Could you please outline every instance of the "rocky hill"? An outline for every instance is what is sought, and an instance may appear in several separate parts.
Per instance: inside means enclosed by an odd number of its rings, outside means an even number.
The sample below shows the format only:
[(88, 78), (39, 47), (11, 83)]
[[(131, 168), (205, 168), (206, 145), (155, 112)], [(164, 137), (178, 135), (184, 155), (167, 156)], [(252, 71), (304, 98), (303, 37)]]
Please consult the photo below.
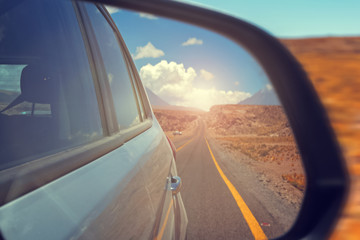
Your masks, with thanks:
[(159, 106), (170, 106), (170, 104), (169, 104), (162, 99), (153, 92), (148, 88), (145, 88), (150, 102), (152, 104), (150, 105)]
[(262, 89), (250, 97), (238, 103), (238, 104), (247, 105), (280, 105), (280, 103), (276, 94), (273, 88), (264, 88), (266, 89)]
[(180, 131), (184, 132), (185, 131), (189, 129), (194, 127), (195, 123), (199, 116), (199, 114), (195, 112), (189, 111), (177, 111), (169, 110), (157, 109), (153, 109), (155, 115), (162, 128), (165, 132)]
[(207, 127), (212, 130), (217, 134), (224, 135), (222, 136), (235, 135), (272, 136), (291, 136), (292, 134), (291, 129), (283, 110), (281, 106), (239, 105), (218, 105), (212, 107), (206, 115)]
[(303, 192), (305, 188), (305, 177), (300, 156), (292, 131), (282, 107), (278, 106), (254, 105), (239, 105), (222, 105), (214, 106), (204, 116), (209, 134), (222, 147), (224, 152), (229, 152), (233, 154), (235, 159), (245, 159), (240, 155), (245, 155), (249, 158), (247, 164), (251, 166), (258, 173), (259, 181), (263, 181), (266, 185), (281, 197), (285, 198), (298, 207), (302, 200), (302, 193), (294, 191), (293, 187)]

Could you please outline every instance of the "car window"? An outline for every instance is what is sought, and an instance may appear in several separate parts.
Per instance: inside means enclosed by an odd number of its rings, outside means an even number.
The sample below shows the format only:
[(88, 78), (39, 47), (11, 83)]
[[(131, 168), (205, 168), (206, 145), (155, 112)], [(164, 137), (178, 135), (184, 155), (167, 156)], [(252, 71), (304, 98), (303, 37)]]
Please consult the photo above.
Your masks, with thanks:
[(121, 129), (125, 129), (140, 123), (141, 119), (140, 120), (138, 105), (136, 99), (132, 80), (129, 74), (126, 63), (124, 59), (122, 51), (119, 44), (119, 40), (114, 30), (104, 16), (94, 4), (86, 3), (85, 5), (98, 43), (105, 68), (108, 82), (109, 82), (115, 108), (116, 115), (120, 130)]
[(98, 105), (91, 72), (86, 50), (76, 16), (71, 1), (55, 1), (36, 0), (32, 1), (14, 1), (6, 8), (1, 9), (0, 14), (0, 144), (0, 170), (9, 167), (99, 139), (103, 134)]

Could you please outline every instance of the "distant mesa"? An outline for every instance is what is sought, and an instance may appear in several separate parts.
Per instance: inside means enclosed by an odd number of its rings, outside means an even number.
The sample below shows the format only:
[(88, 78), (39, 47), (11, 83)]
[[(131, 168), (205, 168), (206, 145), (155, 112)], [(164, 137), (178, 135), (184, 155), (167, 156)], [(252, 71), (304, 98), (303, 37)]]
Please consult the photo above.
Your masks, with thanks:
[(145, 88), (150, 102), (152, 104), (150, 105), (159, 106), (170, 106), (170, 104), (169, 104), (162, 99), (153, 92), (148, 88), (147, 87)]
[(281, 105), (273, 88), (264, 88), (266, 89), (262, 89), (250, 97), (244, 100), (239, 102), (238, 104), (245, 105)]
[(164, 106), (160, 106), (152, 105), (152, 108), (155, 110), (165, 110), (182, 111), (186, 111), (202, 113), (206, 111), (196, 108), (192, 107), (188, 107), (172, 105)]

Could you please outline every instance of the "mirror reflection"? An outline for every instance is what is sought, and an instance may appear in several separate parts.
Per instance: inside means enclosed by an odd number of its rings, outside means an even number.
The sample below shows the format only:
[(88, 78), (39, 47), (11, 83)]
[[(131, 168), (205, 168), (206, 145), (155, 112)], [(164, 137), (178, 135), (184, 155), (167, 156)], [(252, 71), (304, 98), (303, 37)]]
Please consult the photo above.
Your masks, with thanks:
[(234, 239), (273, 238), (284, 234), (292, 225), (300, 209), (306, 185), (306, 180), (300, 156), (289, 122), (273, 87), (265, 72), (253, 57), (243, 48), (222, 36), (200, 28), (148, 14), (128, 11), (109, 7), (108, 9), (127, 45), (145, 87), (156, 117), (166, 134), (173, 142), (177, 149), (177, 168), (183, 182), (181, 193), (189, 220), (187, 231), (188, 239)]

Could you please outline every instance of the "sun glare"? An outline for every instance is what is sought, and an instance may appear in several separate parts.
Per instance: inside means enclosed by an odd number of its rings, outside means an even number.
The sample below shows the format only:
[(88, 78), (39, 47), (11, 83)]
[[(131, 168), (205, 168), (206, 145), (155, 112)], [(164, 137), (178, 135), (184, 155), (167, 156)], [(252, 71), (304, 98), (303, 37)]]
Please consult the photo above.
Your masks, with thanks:
[(209, 111), (210, 108), (213, 104), (213, 100), (212, 102), (208, 94), (195, 94), (198, 96), (193, 96), (194, 101), (193, 103), (193, 107), (198, 108), (205, 111)]

